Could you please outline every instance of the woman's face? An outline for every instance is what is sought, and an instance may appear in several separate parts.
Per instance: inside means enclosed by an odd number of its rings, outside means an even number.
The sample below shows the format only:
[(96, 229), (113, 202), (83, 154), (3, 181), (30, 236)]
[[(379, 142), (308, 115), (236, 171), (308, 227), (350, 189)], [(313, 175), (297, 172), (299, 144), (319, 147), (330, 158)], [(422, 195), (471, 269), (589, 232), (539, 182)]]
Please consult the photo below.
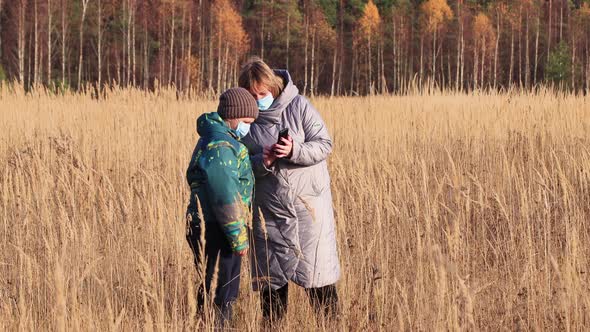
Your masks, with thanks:
[(257, 85), (259, 86), (254, 86), (250, 87), (249, 91), (253, 97), (257, 100), (259, 100), (271, 94), (271, 93), (268, 88), (264, 85)]

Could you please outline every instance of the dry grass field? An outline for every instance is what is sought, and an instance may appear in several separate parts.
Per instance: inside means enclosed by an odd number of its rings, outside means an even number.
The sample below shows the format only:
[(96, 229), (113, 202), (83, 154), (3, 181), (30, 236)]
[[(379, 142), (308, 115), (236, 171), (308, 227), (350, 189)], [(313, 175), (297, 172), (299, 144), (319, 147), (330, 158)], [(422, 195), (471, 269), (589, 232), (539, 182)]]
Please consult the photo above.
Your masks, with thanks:
[[(590, 322), (590, 98), (542, 92), (533, 95), (476, 93), (469, 95), (438, 92), (399, 97), (313, 99), (332, 132), (335, 148), (329, 162), (343, 275), (338, 285), (343, 307), (340, 319), (331, 323), (313, 314), (302, 289), (293, 289), (288, 316), (282, 325), (282, 330), (415, 330), (420, 331), (469, 330), (586, 330)], [(50, 96), (40, 92), (27, 95), (1, 88), (0, 101), (0, 330), (78, 330), (213, 330), (211, 318), (195, 315), (196, 274), (185, 237), (184, 213), (189, 191), (183, 176), (196, 139), (195, 120), (200, 113), (215, 110), (216, 101), (178, 100), (171, 90), (148, 95), (140, 91), (114, 90), (99, 102), (88, 95)], [(257, 294), (249, 291), (249, 273), (245, 263), (240, 297), (233, 326), (237, 329), (258, 331), (262, 327)]]

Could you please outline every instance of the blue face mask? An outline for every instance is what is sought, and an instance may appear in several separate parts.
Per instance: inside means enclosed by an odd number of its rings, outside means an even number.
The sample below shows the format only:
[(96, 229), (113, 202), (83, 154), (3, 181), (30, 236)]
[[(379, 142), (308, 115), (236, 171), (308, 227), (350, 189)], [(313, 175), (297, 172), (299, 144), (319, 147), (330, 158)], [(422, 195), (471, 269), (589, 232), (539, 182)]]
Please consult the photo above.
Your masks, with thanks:
[(245, 123), (241, 121), (240, 121), (237, 126), (235, 130), (238, 137), (242, 138), (246, 136), (249, 132), (250, 128), (250, 124)]
[(257, 101), (258, 106), (260, 111), (263, 111), (268, 110), (274, 101), (274, 99), (271, 93), (268, 94), (268, 95), (258, 100)]

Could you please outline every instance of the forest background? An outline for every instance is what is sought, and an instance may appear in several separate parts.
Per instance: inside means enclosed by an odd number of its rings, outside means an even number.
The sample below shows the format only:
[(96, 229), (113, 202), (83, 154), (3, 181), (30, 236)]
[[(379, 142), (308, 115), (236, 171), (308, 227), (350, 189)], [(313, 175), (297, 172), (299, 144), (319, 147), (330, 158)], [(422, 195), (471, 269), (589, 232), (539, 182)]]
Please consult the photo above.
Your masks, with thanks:
[(529, 91), (546, 83), (574, 91), (588, 91), (590, 87), (590, 0), (520, 0), (516, 1), (378, 0), (312, 0), (294, 1), (272, 0), (144, 0), (0, 0), (0, 79), (20, 83), (27, 89), (41, 85), (57, 89), (83, 89), (117, 85), (153, 89), (158, 86), (173, 86), (182, 91), (214, 94), (236, 84), (239, 67), (250, 55), (258, 55), (274, 67), (288, 69), (304, 95), (360, 95), (386, 93), (407, 93), (411, 88), (430, 86), (459, 90), (520, 88)]

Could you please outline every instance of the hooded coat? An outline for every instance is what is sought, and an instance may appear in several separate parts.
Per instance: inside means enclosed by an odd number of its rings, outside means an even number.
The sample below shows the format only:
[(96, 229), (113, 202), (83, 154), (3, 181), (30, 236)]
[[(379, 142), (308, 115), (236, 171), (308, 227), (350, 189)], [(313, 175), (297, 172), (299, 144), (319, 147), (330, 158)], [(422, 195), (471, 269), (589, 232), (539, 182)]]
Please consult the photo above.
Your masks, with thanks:
[[(285, 85), (284, 90), (274, 101), (268, 110), (260, 112), (258, 119), (252, 125), (249, 133), (243, 140), (250, 153), (255, 179), (253, 234), (251, 238), (252, 270), (255, 290), (267, 288), (277, 289), (291, 281), (305, 288), (315, 288), (333, 284), (340, 278), (340, 268), (336, 243), (336, 235), (329, 175), (326, 160), (332, 149), (332, 142), (325, 124), (319, 113), (305, 97), (301, 96), (287, 71), (278, 70), (274, 73), (283, 78)], [(291, 157), (277, 160), (269, 169), (264, 166), (262, 157), (263, 147), (277, 143), (279, 131), (287, 127), (293, 140), (293, 149)]]
[(200, 138), (195, 148), (186, 173), (187, 181), (191, 189), (191, 193), (187, 213), (191, 220), (189, 225), (190, 229), (200, 228), (201, 219), (198, 213), (197, 197), (200, 203), (205, 223), (216, 223), (220, 225), (232, 250), (239, 251), (248, 248), (248, 240), (246, 224), (249, 213), (254, 182), (251, 165), (246, 147), (240, 143), (234, 130), (230, 129), (216, 112), (201, 115), (197, 121), (197, 128)]

